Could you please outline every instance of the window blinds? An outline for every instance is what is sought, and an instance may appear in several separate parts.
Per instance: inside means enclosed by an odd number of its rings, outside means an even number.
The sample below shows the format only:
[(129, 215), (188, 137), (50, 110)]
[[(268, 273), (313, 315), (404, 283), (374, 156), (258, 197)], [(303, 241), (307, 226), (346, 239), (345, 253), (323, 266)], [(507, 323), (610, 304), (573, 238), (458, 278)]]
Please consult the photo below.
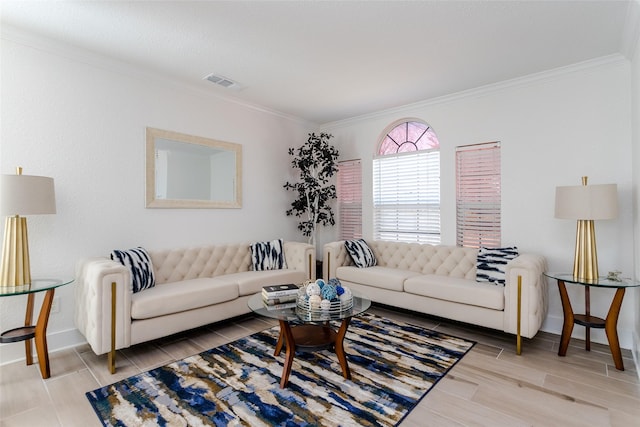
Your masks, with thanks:
[(373, 164), (374, 239), (437, 244), (440, 244), (440, 155), (439, 150), (424, 150), (405, 154), (389, 155), (375, 158)]
[(338, 162), (337, 187), (339, 230), (339, 237), (341, 240), (362, 238), (362, 183), (361, 160), (351, 160)]
[(501, 175), (500, 146), (499, 142), (488, 143), (456, 147), (456, 241), (458, 246), (473, 247), (500, 247), (501, 243)]

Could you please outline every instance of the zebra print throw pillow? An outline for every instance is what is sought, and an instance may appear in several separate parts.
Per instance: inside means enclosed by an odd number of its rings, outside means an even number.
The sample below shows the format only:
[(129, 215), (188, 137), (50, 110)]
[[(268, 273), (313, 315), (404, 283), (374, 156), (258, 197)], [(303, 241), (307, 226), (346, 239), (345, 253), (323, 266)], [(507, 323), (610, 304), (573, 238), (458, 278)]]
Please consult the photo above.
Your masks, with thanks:
[(120, 263), (130, 269), (133, 291), (135, 293), (151, 288), (155, 286), (155, 279), (152, 262), (146, 250), (142, 246), (127, 250), (113, 250), (110, 255), (111, 259)]
[(345, 245), (346, 249), (354, 263), (357, 267), (362, 268), (375, 266), (378, 263), (373, 252), (364, 239), (358, 239), (356, 240), (346, 240)]
[(477, 266), (476, 282), (489, 282), (498, 285), (504, 286), (506, 281), (505, 270), (507, 263), (518, 256), (518, 248), (514, 246), (513, 247), (495, 248), (485, 248), (481, 247), (478, 252), (477, 259)]
[(287, 268), (282, 239), (277, 239), (275, 240), (262, 242), (258, 242), (251, 244), (252, 267), (254, 271), (275, 270)]

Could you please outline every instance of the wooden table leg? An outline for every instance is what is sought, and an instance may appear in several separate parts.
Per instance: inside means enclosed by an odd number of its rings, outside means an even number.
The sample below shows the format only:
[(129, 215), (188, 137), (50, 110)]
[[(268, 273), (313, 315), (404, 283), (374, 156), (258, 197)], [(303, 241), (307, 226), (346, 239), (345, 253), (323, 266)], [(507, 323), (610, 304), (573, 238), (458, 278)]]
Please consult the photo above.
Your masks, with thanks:
[[(34, 298), (34, 294), (30, 293), (27, 297), (27, 303), (25, 317), (25, 321), (24, 325), (27, 327), (33, 326), (33, 314)], [(32, 339), (25, 340), (25, 345), (26, 365), (33, 365), (33, 343)]]
[(342, 369), (343, 377), (346, 379), (351, 379), (351, 375), (346, 356), (344, 350), (344, 339), (351, 319), (352, 318), (348, 317), (343, 319), (340, 327), (337, 334), (335, 344), (335, 352), (338, 358), (340, 365)]
[(574, 324), (574, 315), (564, 281), (558, 280), (558, 285), (561, 298), (564, 317), (564, 320), (560, 344), (558, 354), (560, 356), (565, 356), (569, 345)]
[[(585, 316), (588, 318), (586, 319), (590, 318), (590, 288), (589, 286), (585, 286)], [(585, 349), (586, 351), (590, 351), (590, 326), (586, 325), (585, 328)]]
[(624, 371), (624, 366), (617, 333), (617, 323), (620, 310), (625, 292), (625, 288), (618, 288), (615, 294), (606, 318), (605, 321), (605, 330), (616, 369)]
[(41, 374), (43, 379), (46, 379), (50, 377), (50, 368), (46, 336), (46, 332), (51, 308), (54, 296), (55, 289), (53, 288), (46, 291), (38, 319), (35, 330), (35, 341)]
[(275, 348), (274, 355), (275, 357), (279, 356), (284, 344), (284, 332), (282, 326), (280, 328), (278, 339)]
[(286, 346), (286, 352), (282, 375), (280, 384), (280, 388), (283, 389), (285, 388), (288, 381), (289, 376), (291, 372), (292, 365), (295, 354), (295, 344), (292, 331), (289, 322), (283, 320), (279, 320), (281, 333), (283, 333)]

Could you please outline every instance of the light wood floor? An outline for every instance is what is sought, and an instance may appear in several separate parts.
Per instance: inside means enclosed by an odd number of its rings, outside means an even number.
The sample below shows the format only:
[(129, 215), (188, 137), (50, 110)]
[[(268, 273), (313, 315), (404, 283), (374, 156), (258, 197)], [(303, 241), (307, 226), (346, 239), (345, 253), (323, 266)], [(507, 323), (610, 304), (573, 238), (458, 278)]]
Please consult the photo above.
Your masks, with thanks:
[[(435, 387), (405, 419), (402, 426), (575, 426), (640, 426), (640, 382), (629, 351), (623, 351), (625, 372), (615, 370), (607, 346), (592, 344), (592, 352), (585, 352), (583, 341), (573, 340), (566, 357), (557, 357), (558, 335), (539, 333), (533, 340), (524, 340), (522, 356), (515, 355), (515, 340), (513, 336), (447, 322), (432, 318), (375, 307), (370, 312), (420, 325), (474, 340), (478, 343)], [(275, 323), (261, 318), (247, 317), (212, 325), (118, 352), (117, 373), (111, 376), (106, 367), (106, 355), (95, 356), (87, 344), (50, 354), (51, 379), (42, 380), (36, 364), (27, 367), (23, 362), (0, 366), (0, 426), (100, 426), (99, 422), (85, 396), (85, 392), (147, 370), (154, 368), (267, 328)]]

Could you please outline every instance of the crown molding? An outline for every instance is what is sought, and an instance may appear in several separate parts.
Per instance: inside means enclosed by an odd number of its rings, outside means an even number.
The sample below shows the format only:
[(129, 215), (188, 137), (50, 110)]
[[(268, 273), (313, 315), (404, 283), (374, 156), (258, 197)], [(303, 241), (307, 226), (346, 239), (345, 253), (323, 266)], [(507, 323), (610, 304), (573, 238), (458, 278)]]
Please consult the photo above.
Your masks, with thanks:
[(232, 96), (227, 96), (213, 92), (192, 82), (163, 74), (159, 71), (134, 65), (105, 55), (96, 53), (81, 47), (65, 43), (29, 32), (13, 26), (3, 24), (0, 29), (0, 42), (4, 40), (18, 44), (56, 56), (111, 72), (139, 79), (166, 87), (170, 86), (182, 90), (187, 90), (197, 96), (235, 104), (241, 107), (297, 123), (306, 127), (313, 128), (319, 124), (285, 113), (256, 104), (251, 103)]
[(628, 63), (627, 59), (621, 54), (613, 54), (553, 69), (499, 82), (481, 86), (475, 88), (396, 107), (338, 121), (322, 124), (319, 128), (324, 129), (338, 128), (355, 124), (364, 121), (392, 115), (415, 115), (415, 111), (423, 108), (446, 103), (462, 99), (483, 96), (515, 87), (524, 86), (539, 82), (552, 80), (577, 72), (620, 63)]

